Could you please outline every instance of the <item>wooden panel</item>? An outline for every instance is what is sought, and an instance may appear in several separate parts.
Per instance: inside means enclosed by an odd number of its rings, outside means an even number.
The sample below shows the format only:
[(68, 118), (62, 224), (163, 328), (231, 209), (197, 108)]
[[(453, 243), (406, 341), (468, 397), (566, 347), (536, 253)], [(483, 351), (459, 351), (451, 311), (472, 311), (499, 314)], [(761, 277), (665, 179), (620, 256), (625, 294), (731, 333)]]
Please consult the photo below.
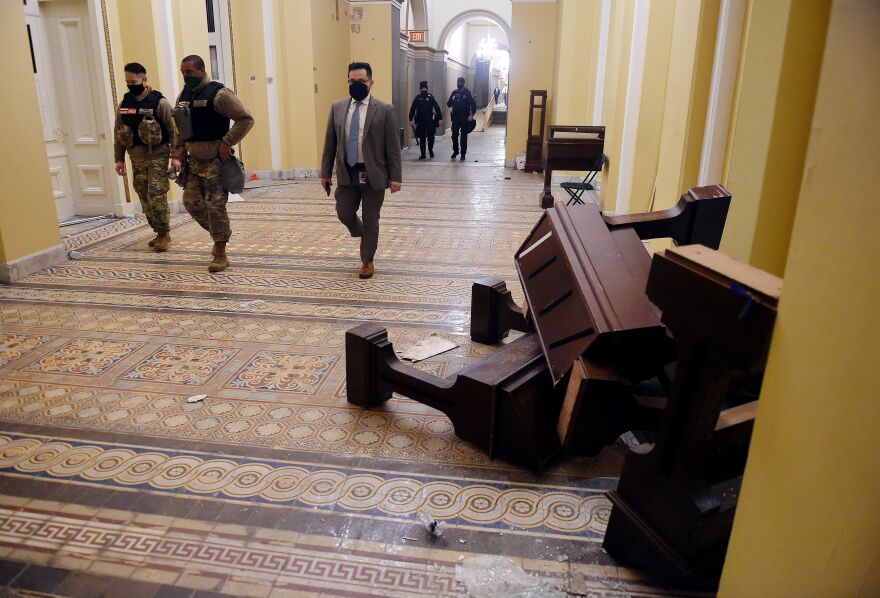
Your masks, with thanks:
[(57, 21), (59, 49), (61, 53), (60, 60), (62, 67), (57, 74), (62, 80), (65, 88), (63, 93), (64, 101), (69, 107), (69, 120), (72, 130), (74, 144), (96, 145), (99, 143), (98, 130), (94, 108), (95, 102), (91, 87), (86, 78), (89, 72), (87, 37), (84, 31), (82, 18), (62, 18)]

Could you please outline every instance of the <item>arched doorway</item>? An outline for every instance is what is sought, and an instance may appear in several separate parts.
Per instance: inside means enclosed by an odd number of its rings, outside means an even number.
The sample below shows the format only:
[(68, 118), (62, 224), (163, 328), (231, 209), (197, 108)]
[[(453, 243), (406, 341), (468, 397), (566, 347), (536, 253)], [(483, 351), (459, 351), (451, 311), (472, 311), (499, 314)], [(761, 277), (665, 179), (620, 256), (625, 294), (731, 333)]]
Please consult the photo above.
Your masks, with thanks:
[(503, 92), (507, 86), (509, 69), (509, 58), (510, 28), (506, 21), (495, 13), (485, 10), (468, 10), (451, 19), (440, 34), (438, 48), (446, 52), (447, 86), (449, 91), (454, 90), (457, 77), (463, 76), (476, 99), (478, 110), (476, 132), (495, 132), (503, 141), (507, 122), (506, 104)]

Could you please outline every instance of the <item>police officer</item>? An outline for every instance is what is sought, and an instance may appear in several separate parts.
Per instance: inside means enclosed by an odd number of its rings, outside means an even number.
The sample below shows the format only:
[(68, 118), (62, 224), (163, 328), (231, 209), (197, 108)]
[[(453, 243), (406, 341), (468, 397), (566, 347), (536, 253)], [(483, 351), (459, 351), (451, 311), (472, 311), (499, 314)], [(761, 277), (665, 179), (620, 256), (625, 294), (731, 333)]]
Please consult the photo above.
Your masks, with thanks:
[(460, 148), (461, 152), (461, 162), (466, 159), (468, 127), (467, 123), (473, 121), (476, 110), (476, 102), (471, 91), (466, 88), (464, 77), (458, 77), (457, 82), (457, 89), (452, 92), (446, 105), (451, 109), (453, 154), (450, 158), (454, 160), (459, 153), (459, 133), (461, 138)]
[[(212, 251), (213, 260), (207, 269), (211, 272), (219, 272), (227, 268), (229, 264), (225, 246), (232, 235), (227, 210), (228, 192), (220, 183), (220, 166), (233, 158), (232, 146), (238, 144), (253, 126), (253, 118), (237, 96), (220, 82), (212, 81), (206, 72), (204, 60), (196, 55), (189, 55), (182, 60), (180, 69), (186, 86), (179, 96), (177, 104), (179, 108), (188, 108), (192, 127), (192, 136), (187, 140), (176, 139), (175, 157), (187, 159), (187, 178), (183, 195), (183, 204), (193, 219), (211, 234), (214, 244)], [(230, 128), (230, 120), (235, 122)]]
[(420, 84), (420, 94), (414, 99), (409, 112), (409, 118), (415, 130), (415, 134), (419, 141), (421, 154), (418, 160), (425, 160), (426, 142), (430, 157), (434, 157), (433, 149), (435, 141), (436, 128), (442, 118), (442, 113), (439, 105), (434, 96), (428, 93), (428, 82), (423, 80)]
[[(168, 169), (171, 143), (173, 134), (172, 107), (159, 91), (153, 90), (147, 83), (146, 69), (143, 65), (133, 62), (124, 66), (124, 75), (129, 90), (124, 96), (116, 117), (114, 151), (117, 175), (124, 176), (126, 172), (124, 158), (128, 154), (132, 164), (134, 188), (140, 200), (143, 212), (157, 236), (148, 243), (157, 252), (166, 251), (170, 243), (169, 210), (166, 196), (169, 189)], [(177, 170), (181, 165), (175, 158), (174, 164)]]

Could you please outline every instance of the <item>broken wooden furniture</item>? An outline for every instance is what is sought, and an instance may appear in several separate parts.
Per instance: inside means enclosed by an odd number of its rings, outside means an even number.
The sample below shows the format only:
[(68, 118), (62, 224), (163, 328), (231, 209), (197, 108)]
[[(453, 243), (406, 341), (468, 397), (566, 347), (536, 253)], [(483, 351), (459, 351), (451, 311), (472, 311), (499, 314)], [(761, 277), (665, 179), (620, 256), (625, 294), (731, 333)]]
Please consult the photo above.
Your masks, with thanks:
[(760, 375), (765, 364), (781, 288), (781, 280), (702, 246), (674, 248), (654, 257), (646, 295), (662, 310), (664, 322), (674, 334), (680, 352), (672, 389), (656, 445), (642, 445), (628, 454), (617, 490), (608, 494), (613, 505), (604, 545), (610, 554), (619, 560), (648, 569), (673, 583), (710, 589), (717, 584), (732, 524), (757, 400), (740, 404), (730, 390)]
[[(603, 215), (602, 219), (610, 230), (632, 229), (641, 240), (660, 238), (672, 238), (677, 245), (699, 244), (715, 249), (719, 247), (731, 198), (729, 192), (721, 186), (713, 185), (691, 189), (681, 197), (677, 204), (668, 210), (618, 216)], [(484, 344), (495, 344), (507, 337), (510, 330), (525, 331), (533, 330), (531, 323), (527, 321), (522, 310), (514, 301), (503, 280), (493, 277), (486, 277), (475, 282), (472, 288), (471, 309), (471, 339)], [(650, 256), (643, 250), (630, 255), (630, 264), (637, 267), (643, 290), (650, 270)], [(527, 281), (520, 280), (525, 288)], [(581, 245), (585, 244), (585, 240), (578, 241)]]
[(544, 187), (539, 198), (541, 208), (548, 208), (554, 206), (554, 198), (552, 194), (552, 175), (554, 170), (595, 172), (597, 168), (600, 169), (604, 163), (603, 155), (605, 130), (605, 126), (574, 126), (550, 125), (547, 143), (547, 154), (544, 167)]
[[(571, 206), (558, 205), (546, 212), (514, 258), (526, 295), (530, 316), (536, 330), (498, 349), (495, 353), (446, 378), (429, 375), (399, 361), (383, 328), (369, 323), (349, 331), (346, 336), (348, 402), (365, 407), (378, 406), (396, 392), (442, 411), (450, 418), (458, 436), (497, 456), (538, 469), (544, 466), (561, 448), (557, 427), (566, 384), (560, 384), (576, 360), (583, 358), (590, 372), (609, 371), (604, 384), (591, 384), (585, 400), (568, 410), (572, 418), (562, 439), (573, 452), (595, 454), (641, 418), (627, 415), (632, 411), (644, 412), (657, 426), (660, 414), (655, 405), (641, 405), (631, 392), (632, 382), (655, 376), (660, 368), (675, 358), (675, 348), (660, 320), (660, 312), (643, 293), (651, 261), (640, 239), (640, 223), (609, 226), (595, 205)], [(513, 302), (502, 281), (485, 280), (473, 286), (474, 339), (488, 342), (506, 335), (510, 329), (529, 329), (523, 313)], [(723, 188), (717, 186), (692, 189), (672, 218), (693, 219), (703, 203), (723, 205), (722, 219), (731, 198)], [(581, 434), (583, 417), (590, 417), (590, 436)], [(646, 219), (655, 229), (661, 225)]]
[(543, 154), (547, 105), (547, 90), (531, 90), (530, 94), (528, 132), (524, 172), (540, 172), (544, 167), (544, 158)]
[(457, 436), (478, 446), (492, 458), (501, 457), (539, 470), (559, 452), (559, 442), (554, 430), (561, 403), (561, 389), (555, 389), (536, 335), (525, 335), (484, 359), (465, 367), (455, 375), (441, 378), (423, 372), (400, 361), (388, 339), (386, 328), (375, 324), (363, 324), (346, 332), (346, 369), (348, 402), (365, 408), (379, 405), (386, 401), (396, 392), (443, 412), (451, 421)]

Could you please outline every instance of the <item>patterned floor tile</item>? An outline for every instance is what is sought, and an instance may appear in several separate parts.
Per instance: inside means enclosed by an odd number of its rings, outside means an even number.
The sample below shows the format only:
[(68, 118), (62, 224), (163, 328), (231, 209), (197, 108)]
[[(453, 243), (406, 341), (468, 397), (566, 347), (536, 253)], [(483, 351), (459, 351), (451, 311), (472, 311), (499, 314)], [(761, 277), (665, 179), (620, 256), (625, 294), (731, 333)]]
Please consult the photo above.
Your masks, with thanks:
[(6, 333), (8, 334), (0, 334), (0, 368), (14, 361), (43, 346), (55, 338), (55, 337), (39, 335)]
[(314, 395), (318, 391), (338, 360), (336, 356), (260, 351), (225, 385), (229, 388), (246, 389), (256, 391), (282, 392), (309, 395)]
[(203, 385), (239, 352), (237, 350), (212, 347), (205, 347), (170, 344), (165, 344), (124, 375), (123, 379), (190, 385)]
[(22, 370), (44, 373), (94, 377), (101, 375), (145, 344), (143, 343), (124, 342), (82, 338), (73, 340), (29, 365), (25, 366)]

